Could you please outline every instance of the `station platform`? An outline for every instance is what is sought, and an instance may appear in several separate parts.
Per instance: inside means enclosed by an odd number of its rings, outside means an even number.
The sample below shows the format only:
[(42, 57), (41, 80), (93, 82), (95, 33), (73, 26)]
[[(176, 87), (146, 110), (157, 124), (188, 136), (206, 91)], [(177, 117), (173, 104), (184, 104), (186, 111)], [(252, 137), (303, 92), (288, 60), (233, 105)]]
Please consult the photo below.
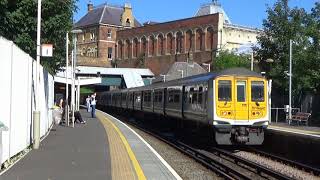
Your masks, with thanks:
[(290, 125), (286, 123), (282, 122), (284, 123), (279, 122), (277, 123), (272, 122), (271, 125), (269, 125), (267, 129), (269, 130), (278, 131), (295, 134), (298, 135), (307, 136), (315, 138), (319, 138), (320, 140), (320, 127), (316, 127), (301, 125)]
[(0, 176), (0, 180), (5, 180), (20, 179), (27, 180), (44, 179), (50, 180), (77, 179), (77, 180), (98, 179), (182, 179), (155, 150), (135, 132), (123, 123), (111, 116), (100, 111), (96, 111), (97, 118), (91, 118), (89, 113), (81, 109), (81, 115), (87, 124), (76, 124), (74, 128), (63, 126), (55, 126), (47, 137), (42, 141), (38, 150), (33, 150), (24, 157)]

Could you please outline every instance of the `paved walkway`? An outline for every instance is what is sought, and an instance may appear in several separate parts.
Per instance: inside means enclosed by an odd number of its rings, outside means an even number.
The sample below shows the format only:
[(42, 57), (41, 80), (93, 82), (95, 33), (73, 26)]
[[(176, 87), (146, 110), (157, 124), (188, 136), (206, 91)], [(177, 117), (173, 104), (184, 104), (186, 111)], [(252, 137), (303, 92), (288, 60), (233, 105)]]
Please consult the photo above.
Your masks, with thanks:
[(88, 122), (85, 124), (76, 124), (76, 128), (72, 128), (61, 126), (54, 127), (47, 138), (41, 142), (40, 149), (38, 150), (33, 150), (15, 165), (1, 176), (0, 180), (69, 180), (73, 179), (78, 180), (86, 180), (90, 179), (94, 180), (103, 179), (111, 179), (111, 160), (108, 145), (109, 145), (105, 130), (102, 124), (96, 118), (90, 118), (89, 113), (82, 111), (82, 117)]

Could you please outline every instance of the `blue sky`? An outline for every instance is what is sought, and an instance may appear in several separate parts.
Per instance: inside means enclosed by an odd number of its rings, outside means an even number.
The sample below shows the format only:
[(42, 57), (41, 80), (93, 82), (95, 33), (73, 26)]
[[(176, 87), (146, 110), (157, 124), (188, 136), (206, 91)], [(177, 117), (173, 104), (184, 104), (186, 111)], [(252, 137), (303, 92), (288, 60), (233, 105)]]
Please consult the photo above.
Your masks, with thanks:
[[(162, 22), (191, 17), (195, 14), (201, 5), (205, 3), (211, 2), (211, 0), (92, 0), (94, 6), (107, 2), (111, 4), (115, 4), (122, 5), (127, 2), (131, 3), (133, 10), (134, 15), (138, 20), (141, 23), (151, 20), (151, 21)], [(276, 0), (219, 0), (219, 1), (231, 20), (235, 24), (244, 25), (248, 26), (262, 28), (262, 22), (266, 17), (266, 9), (267, 5), (272, 6)], [(295, 6), (304, 8), (309, 12), (313, 6), (314, 8), (314, 3), (320, 0), (290, 0), (290, 6), (293, 7)], [(79, 0), (78, 5), (79, 10), (75, 15), (75, 19), (76, 21), (86, 14), (87, 10), (87, 4), (90, 0)]]

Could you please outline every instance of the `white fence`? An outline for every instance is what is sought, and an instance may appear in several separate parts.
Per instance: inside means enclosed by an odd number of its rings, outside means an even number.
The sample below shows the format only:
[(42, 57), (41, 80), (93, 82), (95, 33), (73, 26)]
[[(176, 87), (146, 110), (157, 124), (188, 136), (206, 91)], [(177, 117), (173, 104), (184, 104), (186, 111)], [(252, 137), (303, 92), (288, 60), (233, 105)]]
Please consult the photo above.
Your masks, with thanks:
[[(0, 108), (0, 121), (9, 128), (9, 130), (0, 132), (0, 165), (15, 155), (23, 150), (31, 144), (33, 139), (33, 125), (32, 123), (33, 113), (32, 113), (35, 108), (35, 96), (34, 92), (36, 69), (36, 62), (27, 54), (19, 48), (12, 42), (0, 37), (0, 85), (1, 83), (0, 92), (1, 97)], [(54, 92), (54, 83), (53, 76), (41, 67), (40, 68), (39, 91), (41, 112), (40, 125), (40, 135), (43, 136), (48, 132), (52, 124), (52, 111)]]

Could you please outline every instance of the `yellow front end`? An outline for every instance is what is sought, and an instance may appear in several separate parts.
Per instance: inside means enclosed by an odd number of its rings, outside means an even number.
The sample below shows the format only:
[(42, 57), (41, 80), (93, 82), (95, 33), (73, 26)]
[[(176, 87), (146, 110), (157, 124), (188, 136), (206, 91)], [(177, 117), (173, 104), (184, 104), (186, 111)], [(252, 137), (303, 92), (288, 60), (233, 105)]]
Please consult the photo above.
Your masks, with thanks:
[(250, 139), (260, 144), (260, 137), (251, 137), (251, 133), (256, 133), (262, 130), (262, 128), (268, 124), (268, 95), (267, 91), (268, 83), (266, 79), (261, 77), (221, 76), (215, 80), (215, 92), (214, 121), (214, 125), (218, 133), (225, 134), (221, 141), (227, 141), (228, 137), (225, 135), (227, 134), (235, 141), (239, 141), (242, 143), (248, 143)]

